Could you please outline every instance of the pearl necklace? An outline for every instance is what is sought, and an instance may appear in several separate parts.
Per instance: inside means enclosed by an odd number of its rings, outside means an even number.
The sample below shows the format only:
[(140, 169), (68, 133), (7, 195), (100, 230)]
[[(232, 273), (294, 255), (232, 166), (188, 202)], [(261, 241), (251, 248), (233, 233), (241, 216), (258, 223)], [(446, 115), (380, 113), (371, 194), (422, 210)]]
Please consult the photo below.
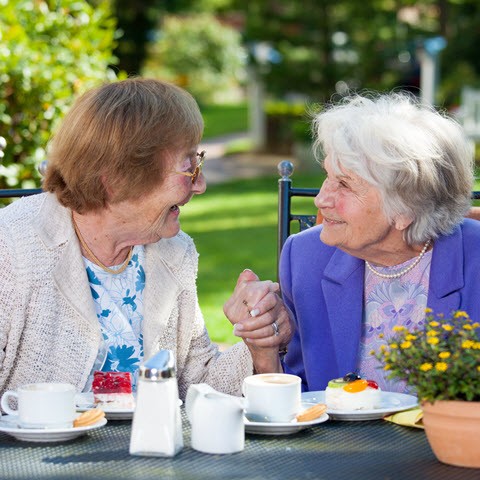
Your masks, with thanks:
[(367, 268), (374, 274), (382, 278), (389, 279), (393, 279), (400, 278), (411, 270), (418, 265), (420, 261), (426, 252), (431, 243), (430, 238), (425, 244), (420, 253), (414, 262), (404, 269), (396, 273), (392, 274), (385, 274), (381, 273), (374, 269), (368, 261), (365, 261)]
[(127, 267), (131, 259), (133, 252), (133, 246), (131, 247), (126, 259), (122, 265), (117, 269), (112, 269), (104, 265), (95, 255), (88, 246), (82, 236), (72, 214), (72, 221), (75, 232), (82, 246), (85, 250), (93, 262), (103, 270), (109, 273), (114, 274), (119, 274), (123, 272)]

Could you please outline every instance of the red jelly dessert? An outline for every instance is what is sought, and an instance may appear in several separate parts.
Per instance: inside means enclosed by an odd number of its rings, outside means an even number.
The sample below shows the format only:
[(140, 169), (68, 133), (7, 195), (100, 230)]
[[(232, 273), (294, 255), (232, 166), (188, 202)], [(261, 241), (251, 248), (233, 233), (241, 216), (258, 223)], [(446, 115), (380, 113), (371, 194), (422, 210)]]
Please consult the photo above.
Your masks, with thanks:
[(108, 409), (134, 409), (134, 398), (132, 392), (131, 374), (128, 372), (113, 372), (95, 371), (92, 385), (92, 389), (94, 396), (94, 403), (100, 406), (108, 407)]

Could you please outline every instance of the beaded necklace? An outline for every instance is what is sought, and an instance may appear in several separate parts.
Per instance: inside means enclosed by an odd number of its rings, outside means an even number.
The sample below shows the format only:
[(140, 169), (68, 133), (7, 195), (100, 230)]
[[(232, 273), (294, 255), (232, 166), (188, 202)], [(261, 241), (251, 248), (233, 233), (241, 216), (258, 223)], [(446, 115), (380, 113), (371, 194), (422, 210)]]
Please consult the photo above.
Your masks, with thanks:
[(409, 266), (402, 270), (393, 274), (384, 274), (375, 270), (369, 262), (365, 261), (367, 268), (374, 274), (382, 278), (389, 279), (393, 279), (400, 278), (411, 270), (416, 266), (417, 266), (420, 261), (426, 252), (431, 243), (430, 238), (425, 244), (420, 253), (413, 263), (412, 262)]

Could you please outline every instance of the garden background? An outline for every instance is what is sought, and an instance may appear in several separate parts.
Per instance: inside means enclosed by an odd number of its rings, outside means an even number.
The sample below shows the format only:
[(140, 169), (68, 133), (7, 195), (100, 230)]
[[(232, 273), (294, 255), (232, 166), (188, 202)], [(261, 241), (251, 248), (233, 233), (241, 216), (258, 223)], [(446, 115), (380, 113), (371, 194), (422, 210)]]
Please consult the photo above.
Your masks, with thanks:
[[(262, 0), (255, 2), (233, 0), (0, 0), (0, 136), (5, 144), (0, 171), (0, 188), (40, 186), (41, 180), (37, 166), (48, 157), (47, 144), (58, 123), (76, 97), (90, 87), (136, 74), (166, 79), (188, 89), (198, 101), (205, 119), (205, 142), (230, 133), (245, 132), (241, 141), (227, 142), (223, 162), (240, 162), (247, 155), (252, 163), (267, 155), (291, 159), (296, 165), (294, 185), (319, 188), (323, 175), (308, 154), (310, 148), (309, 113), (351, 91), (404, 89), (419, 95), (421, 55), (433, 41), (437, 44), (434, 106), (461, 116), (460, 100), (464, 87), (480, 88), (480, 56), (476, 53), (480, 39), (480, 3), (476, 0), (303, 0)], [(209, 187), (207, 193), (195, 199), (182, 210), (182, 227), (194, 238), (200, 254), (199, 299), (213, 340), (223, 343), (235, 342), (230, 325), (223, 315), (222, 306), (232, 290), (239, 272), (249, 266), (263, 278), (276, 278), (277, 175), (274, 162), (270, 174), (246, 179), (233, 179)], [(311, 200), (300, 199), (298, 209), (314, 211)]]

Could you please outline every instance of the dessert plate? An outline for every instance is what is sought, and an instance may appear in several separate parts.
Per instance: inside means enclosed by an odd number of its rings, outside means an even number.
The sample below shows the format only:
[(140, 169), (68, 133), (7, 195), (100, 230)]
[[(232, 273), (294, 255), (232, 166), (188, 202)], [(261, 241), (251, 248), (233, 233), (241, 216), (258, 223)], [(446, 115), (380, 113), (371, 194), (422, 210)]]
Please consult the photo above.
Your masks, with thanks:
[[(327, 413), (332, 420), (357, 421), (380, 419), (390, 414), (412, 408), (418, 405), (418, 398), (412, 395), (391, 392), (387, 392), (381, 391), (381, 407), (377, 409), (365, 410), (337, 410), (327, 409)], [(308, 402), (325, 403), (325, 391), (302, 392), (302, 400)]]
[[(92, 392), (85, 392), (83, 393), (79, 393), (75, 395), (76, 411), (83, 412), (97, 407), (94, 403), (93, 394)], [(126, 409), (114, 409), (106, 407), (102, 407), (108, 420), (130, 420), (133, 418), (134, 408)]]
[[(329, 415), (324, 414), (314, 420), (303, 422), (297, 422), (295, 419), (290, 422), (259, 422), (249, 421), (245, 416), (244, 420), (246, 433), (266, 435), (287, 435), (299, 432), (304, 429), (324, 422), (329, 419)], [(302, 402), (302, 410), (310, 407), (317, 403)]]
[[(104, 407), (102, 405), (101, 409), (102, 408), (105, 413), (105, 415), (108, 420), (132, 420), (134, 412), (134, 408), (128, 409), (120, 409)], [(83, 412), (91, 409), (96, 408), (94, 401), (92, 392), (84, 392), (82, 393), (77, 393), (75, 397), (76, 407), (77, 412)], [(184, 403), (179, 399), (178, 401), (180, 406)]]
[(96, 423), (92, 425), (81, 427), (75, 427), (59, 429), (32, 429), (22, 428), (18, 426), (17, 421), (12, 419), (12, 416), (6, 415), (0, 418), (0, 431), (12, 436), (18, 440), (30, 442), (59, 442), (71, 440), (80, 436), (84, 435), (88, 432), (104, 426), (107, 422), (106, 418), (103, 418)]

